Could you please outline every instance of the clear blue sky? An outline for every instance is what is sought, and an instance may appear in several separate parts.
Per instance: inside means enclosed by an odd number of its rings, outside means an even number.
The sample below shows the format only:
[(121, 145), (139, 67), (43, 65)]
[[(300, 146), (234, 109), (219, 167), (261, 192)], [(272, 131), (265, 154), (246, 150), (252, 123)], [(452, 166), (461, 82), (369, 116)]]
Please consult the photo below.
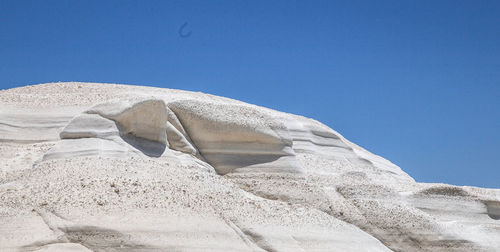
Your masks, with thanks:
[[(418, 181), (446, 183), (500, 188), (500, 1), (301, 1), (217, 1), (8, 1), (0, 0), (0, 89), (54, 81), (82, 81), (138, 84), (207, 92), (317, 119), (337, 130), (352, 141), (396, 163)], [(179, 28), (186, 22), (184, 33), (191, 35), (185, 38), (179, 36)]]

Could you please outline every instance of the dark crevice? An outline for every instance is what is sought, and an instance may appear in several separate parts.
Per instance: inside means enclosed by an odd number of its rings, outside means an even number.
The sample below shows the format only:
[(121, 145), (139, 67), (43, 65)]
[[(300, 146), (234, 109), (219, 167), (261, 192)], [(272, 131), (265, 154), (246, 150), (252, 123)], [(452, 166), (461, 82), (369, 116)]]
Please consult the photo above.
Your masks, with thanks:
[(159, 157), (163, 154), (166, 149), (166, 144), (149, 140), (144, 138), (138, 137), (134, 135), (129, 133), (120, 137), (127, 143), (134, 147), (136, 149), (140, 151), (144, 154), (150, 157)]
[(500, 220), (500, 201), (485, 201), (484, 204), (486, 205), (487, 211), (488, 216), (492, 219), (496, 220)]

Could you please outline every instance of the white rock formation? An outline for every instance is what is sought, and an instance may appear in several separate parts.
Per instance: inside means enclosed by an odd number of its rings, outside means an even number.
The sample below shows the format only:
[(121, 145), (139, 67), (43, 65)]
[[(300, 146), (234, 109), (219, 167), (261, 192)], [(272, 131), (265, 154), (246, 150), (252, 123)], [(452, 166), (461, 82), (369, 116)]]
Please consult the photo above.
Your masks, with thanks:
[(136, 86), (84, 83), (51, 83), (0, 91), (0, 251), (347, 251), (500, 251), (500, 190), (418, 183), (391, 162), (348, 141), (337, 132), (314, 120), (268, 109), (225, 98), (185, 91)]

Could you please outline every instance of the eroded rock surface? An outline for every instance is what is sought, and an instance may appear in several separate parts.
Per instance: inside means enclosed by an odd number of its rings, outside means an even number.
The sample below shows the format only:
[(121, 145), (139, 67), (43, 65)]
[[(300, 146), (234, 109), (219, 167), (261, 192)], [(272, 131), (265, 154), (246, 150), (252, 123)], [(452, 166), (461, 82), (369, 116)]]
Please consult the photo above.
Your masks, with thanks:
[(199, 93), (147, 87), (88, 83), (52, 83), (0, 91), (0, 251), (430, 251), (500, 251), (500, 190), (437, 184), (418, 183), (393, 163), (350, 142), (337, 132), (315, 120), (272, 110), (225, 98)]

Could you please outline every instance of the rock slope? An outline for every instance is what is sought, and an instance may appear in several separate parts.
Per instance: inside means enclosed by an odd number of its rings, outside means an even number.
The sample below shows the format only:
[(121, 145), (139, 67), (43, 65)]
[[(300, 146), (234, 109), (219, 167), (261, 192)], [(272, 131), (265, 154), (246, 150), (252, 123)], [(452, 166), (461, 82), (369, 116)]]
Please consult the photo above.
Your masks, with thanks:
[(500, 251), (500, 190), (437, 184), (418, 183), (393, 163), (350, 142), (337, 132), (314, 120), (212, 95), (176, 90), (124, 85), (88, 83), (51, 83), (0, 91), (0, 251)]

